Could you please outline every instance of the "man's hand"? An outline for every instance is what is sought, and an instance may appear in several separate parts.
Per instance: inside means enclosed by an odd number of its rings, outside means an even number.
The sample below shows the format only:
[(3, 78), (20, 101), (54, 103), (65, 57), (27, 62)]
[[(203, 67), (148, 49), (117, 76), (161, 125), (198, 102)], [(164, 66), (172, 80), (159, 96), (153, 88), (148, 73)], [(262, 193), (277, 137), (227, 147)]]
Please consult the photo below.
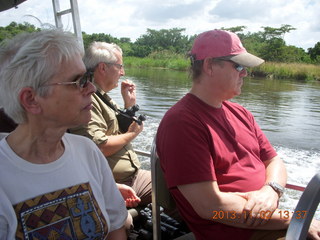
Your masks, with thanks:
[(244, 207), (242, 215), (242, 222), (245, 223), (249, 226), (255, 227), (261, 225), (266, 224), (269, 219), (278, 206), (278, 202), (279, 198), (277, 193), (269, 186), (265, 186), (260, 189), (261, 190), (244, 193), (236, 193), (240, 196), (248, 200)]
[(135, 135), (136, 136), (143, 131), (143, 121), (140, 126), (137, 122), (135, 122), (133, 121), (130, 125), (128, 129), (127, 133), (134, 133)]
[(308, 233), (308, 238), (312, 239), (313, 240), (320, 240), (320, 221), (319, 221), (315, 219), (313, 219), (309, 228)]
[(127, 108), (132, 107), (136, 102), (136, 87), (134, 83), (132, 81), (128, 80), (125, 80), (121, 82), (121, 92), (124, 102), (124, 107)]
[(136, 194), (134, 190), (130, 187), (124, 184), (118, 184), (117, 182), (117, 186), (121, 194), (125, 201), (126, 205), (126, 207), (137, 207), (141, 200), (140, 199)]

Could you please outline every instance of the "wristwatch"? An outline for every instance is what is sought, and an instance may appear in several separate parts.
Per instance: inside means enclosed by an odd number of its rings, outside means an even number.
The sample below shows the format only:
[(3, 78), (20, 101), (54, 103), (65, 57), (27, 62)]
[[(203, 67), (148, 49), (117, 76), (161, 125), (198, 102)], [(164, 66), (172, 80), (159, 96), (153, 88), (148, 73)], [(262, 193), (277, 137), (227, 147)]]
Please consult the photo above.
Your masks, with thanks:
[(273, 188), (274, 191), (278, 193), (277, 194), (279, 195), (279, 198), (283, 195), (284, 191), (284, 187), (279, 184), (275, 182), (269, 182), (264, 185), (267, 185)]

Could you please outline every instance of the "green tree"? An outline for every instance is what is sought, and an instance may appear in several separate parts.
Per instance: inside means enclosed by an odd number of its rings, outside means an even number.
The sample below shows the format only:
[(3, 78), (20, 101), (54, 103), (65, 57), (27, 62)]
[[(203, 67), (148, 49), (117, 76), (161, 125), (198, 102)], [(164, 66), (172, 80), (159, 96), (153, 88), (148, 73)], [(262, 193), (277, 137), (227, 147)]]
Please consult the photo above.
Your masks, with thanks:
[[(187, 36), (183, 34), (185, 28), (174, 28), (170, 29), (163, 29), (159, 30), (147, 29), (147, 33), (142, 35), (133, 43), (129, 38), (123, 37), (119, 39), (114, 37), (109, 34), (101, 33), (86, 34), (85, 32), (82, 32), (85, 49), (92, 41), (101, 41), (118, 44), (122, 48), (124, 56), (129, 56), (144, 57), (149, 56), (152, 58), (163, 58), (167, 59), (171, 58), (170, 53), (174, 57), (188, 52), (191, 48), (193, 42), (197, 35)], [(247, 51), (268, 61), (286, 62), (320, 63), (320, 41), (313, 48), (309, 48), (307, 52), (300, 48), (293, 46), (287, 46), (284, 40), (284, 35), (296, 29), (290, 25), (285, 24), (278, 28), (275, 28), (266, 26), (262, 27), (263, 31), (251, 33), (251, 32), (243, 33), (247, 26), (239, 26), (220, 29), (227, 30), (236, 33), (240, 38)], [(0, 41), (7, 38), (11, 38), (21, 32), (29, 32), (40, 31), (40, 29), (28, 23), (19, 24), (14, 21), (5, 27), (0, 27)]]
[(237, 26), (235, 27), (226, 28), (222, 27), (221, 30), (223, 30), (233, 32), (239, 34), (237, 33), (241, 33), (248, 27), (244, 26)]
[(133, 43), (132, 43), (130, 38), (122, 37), (119, 41), (119, 45), (122, 49), (124, 57), (125, 56), (134, 56)]
[(245, 26), (237, 26), (235, 27), (226, 28), (222, 27), (221, 30), (229, 31), (237, 34), (242, 41), (245, 35), (243, 32), (247, 27)]
[(138, 57), (145, 57), (149, 55), (153, 50), (152, 50), (151, 46), (146, 45), (142, 44), (133, 44), (132, 48), (133, 52), (133, 56)]
[(263, 50), (264, 45), (264, 41), (262, 38), (260, 33), (252, 33), (248, 32), (247, 34), (243, 35), (242, 39), (241, 39), (244, 46), (247, 50), (249, 52), (253, 54), (261, 57), (261, 53)]
[(317, 42), (313, 48), (308, 48), (308, 53), (310, 56), (311, 60), (312, 60), (316, 63), (320, 63), (320, 42)]
[(123, 43), (131, 43), (131, 39), (130, 38), (122, 37), (121, 39), (120, 37), (120, 42)]
[(126, 56), (134, 56), (133, 44), (130, 42), (120, 42), (119, 45), (121, 48), (123, 52), (123, 55)]
[(260, 57), (261, 57), (267, 61), (281, 61), (280, 59), (282, 58), (283, 50), (285, 46), (285, 42), (283, 39), (277, 38), (270, 38), (270, 39), (266, 41), (262, 44), (262, 48), (260, 50)]
[(306, 53), (304, 49), (293, 46), (284, 46), (280, 49), (279, 53), (279, 57), (278, 55), (277, 60), (278, 62), (295, 63), (311, 63), (311, 61), (310, 56)]
[(8, 39), (12, 38), (19, 33), (24, 32), (31, 32), (40, 31), (40, 29), (29, 23), (25, 22), (21, 24), (21, 23), (19, 24), (15, 22), (11, 22), (8, 26), (4, 27), (0, 27), (0, 42), (4, 40), (5, 39), (10, 38)]
[(116, 43), (117, 45), (120, 41), (117, 38), (113, 37), (109, 34), (99, 33), (94, 33), (90, 35), (85, 33), (86, 32), (82, 32), (83, 41), (85, 49), (90, 45), (90, 43), (94, 42), (95, 41), (99, 41), (111, 43)]
[(267, 61), (279, 61), (277, 62), (285, 61), (285, 59), (287, 59), (288, 54), (285, 53), (291, 48), (286, 48), (286, 44), (283, 38), (285, 34), (290, 32), (291, 30), (295, 30), (295, 28), (290, 25), (283, 25), (279, 28), (265, 27), (261, 27), (265, 30), (263, 32), (259, 32), (260, 38), (262, 41), (262, 45), (260, 49), (259, 50), (259, 56), (266, 60)]
[(151, 53), (156, 51), (169, 50), (173, 51), (175, 53), (185, 53), (190, 46), (190, 41), (188, 37), (181, 33), (186, 30), (183, 28), (174, 28), (170, 29), (163, 29), (159, 30), (147, 29), (147, 33), (141, 36), (136, 40), (134, 44), (136, 45), (134, 48), (136, 56), (147, 56)]
[(292, 27), (293, 26), (286, 24), (282, 24), (280, 28), (264, 27), (262, 27), (264, 30), (264, 32), (261, 32), (262, 38), (265, 40), (270, 40), (276, 38), (284, 39), (284, 35), (292, 30), (296, 30), (296, 28)]

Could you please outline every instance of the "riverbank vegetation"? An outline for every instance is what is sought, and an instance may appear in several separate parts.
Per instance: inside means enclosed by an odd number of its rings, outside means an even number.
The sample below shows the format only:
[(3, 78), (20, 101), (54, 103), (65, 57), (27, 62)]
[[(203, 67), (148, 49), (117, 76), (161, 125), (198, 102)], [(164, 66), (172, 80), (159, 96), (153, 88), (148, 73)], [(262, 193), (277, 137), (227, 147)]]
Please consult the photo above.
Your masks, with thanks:
[[(249, 69), (251, 75), (273, 78), (282, 78), (304, 80), (320, 80), (320, 42), (317, 42), (314, 47), (310, 48), (306, 51), (301, 48), (286, 45), (283, 35), (288, 34), (296, 29), (290, 25), (282, 25), (278, 28), (266, 27), (261, 27), (262, 31), (253, 33), (249, 32), (245, 32), (246, 26), (240, 26), (229, 28), (222, 28), (236, 33), (240, 38), (243, 44), (249, 52), (254, 54), (266, 60), (266, 63), (256, 68)], [(146, 34), (142, 35), (132, 43), (131, 38), (116, 38), (108, 34), (101, 33), (87, 34), (83, 32), (83, 40), (85, 48), (93, 41), (98, 41), (113, 42), (119, 45), (123, 49), (125, 65), (132, 67), (147, 68), (152, 67), (173, 69), (183, 71), (187, 70), (189, 66), (189, 60), (185, 57), (187, 52), (191, 49), (193, 40), (197, 35), (187, 36), (182, 33), (186, 30), (182, 28), (160, 29), (159, 30), (147, 29)], [(40, 31), (40, 29), (28, 23), (19, 24), (14, 21), (6, 27), (0, 27), (0, 42), (6, 38), (10, 38), (20, 32), (25, 31), (29, 32), (36, 31)]]
[(307, 81), (320, 81), (320, 66), (318, 65), (311, 64), (295, 63), (283, 63), (271, 62), (267, 62), (258, 67), (253, 69), (253, 73), (252, 74), (256, 76), (261, 76), (269, 78), (286, 79), (293, 79)]
[[(320, 66), (314, 64), (292, 63), (266, 62), (258, 67), (253, 68), (248, 70), (248, 74), (251, 76), (281, 79), (293, 79), (307, 81), (312, 81), (316, 80), (320, 81)], [(158, 58), (148, 57), (144, 58), (132, 57), (128, 57), (124, 58), (124, 62), (126, 67), (141, 68), (163, 68), (176, 70), (181, 71), (187, 71), (190, 65), (190, 61), (182, 55), (173, 55), (175, 56), (164, 58)]]

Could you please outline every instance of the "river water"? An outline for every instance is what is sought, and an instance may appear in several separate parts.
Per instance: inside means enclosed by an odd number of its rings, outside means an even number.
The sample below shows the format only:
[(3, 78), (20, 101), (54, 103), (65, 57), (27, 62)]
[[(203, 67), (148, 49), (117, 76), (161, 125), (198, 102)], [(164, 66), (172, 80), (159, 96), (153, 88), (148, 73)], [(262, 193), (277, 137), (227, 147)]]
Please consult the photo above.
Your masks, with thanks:
[[(231, 100), (244, 106), (253, 113), (258, 123), (285, 163), (288, 171), (288, 182), (300, 185), (306, 185), (315, 174), (320, 172), (320, 82), (308, 83), (291, 80), (257, 79), (252, 78), (245, 78), (242, 90), (242, 94)], [(153, 139), (159, 123), (167, 110), (183, 96), (188, 92), (191, 86), (191, 82), (186, 72), (158, 69), (126, 69), (126, 78), (134, 81), (137, 87), (137, 102), (140, 107), (140, 113), (147, 115), (143, 132), (134, 140), (133, 145), (137, 149), (150, 152)], [(287, 190), (281, 202), (281, 206), (286, 209), (293, 210), (301, 194), (300, 192)], [(116, 88), (110, 92), (111, 97), (121, 106), (123, 102), (120, 93), (120, 88)], [(150, 169), (150, 160), (147, 158), (141, 158), (144, 169)], [(319, 209), (316, 214), (317, 218), (319, 217)]]

